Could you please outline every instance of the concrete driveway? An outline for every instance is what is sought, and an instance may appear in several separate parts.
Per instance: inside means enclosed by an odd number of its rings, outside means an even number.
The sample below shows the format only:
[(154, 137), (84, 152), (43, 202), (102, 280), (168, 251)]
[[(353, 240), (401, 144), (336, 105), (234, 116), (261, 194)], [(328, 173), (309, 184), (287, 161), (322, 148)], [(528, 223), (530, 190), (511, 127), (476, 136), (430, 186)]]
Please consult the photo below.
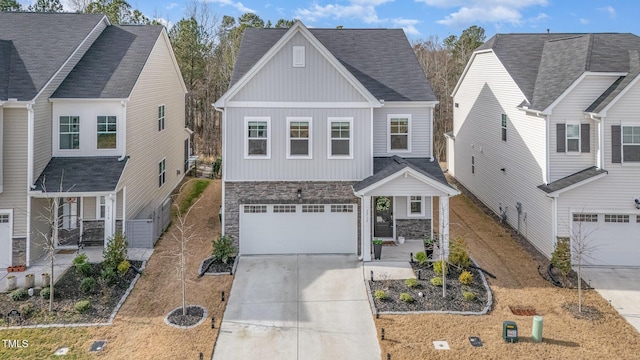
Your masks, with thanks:
[(583, 279), (589, 283), (604, 299), (608, 300), (611, 304), (618, 312), (623, 317), (640, 332), (640, 268), (614, 268), (593, 267), (589, 268), (583, 268)]
[(361, 359), (365, 360), (380, 359), (380, 349), (363, 278), (362, 265), (354, 256), (328, 255), (284, 255), (280, 256), (259, 256), (241, 257), (213, 355), (213, 360), (252, 359), (306, 360), (311, 359)]

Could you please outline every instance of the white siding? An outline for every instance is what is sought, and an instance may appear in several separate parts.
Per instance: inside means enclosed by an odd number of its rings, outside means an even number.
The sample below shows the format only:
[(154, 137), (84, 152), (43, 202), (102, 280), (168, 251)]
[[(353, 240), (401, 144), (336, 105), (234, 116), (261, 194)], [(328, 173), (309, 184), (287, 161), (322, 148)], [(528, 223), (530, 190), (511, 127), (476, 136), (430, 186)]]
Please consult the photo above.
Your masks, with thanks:
[[(260, 72), (233, 97), (230, 101), (300, 101), (343, 102), (361, 102), (365, 101), (362, 95), (336, 70), (334, 66), (325, 59), (301, 34), (297, 34), (262, 68)], [(306, 62), (305, 67), (293, 67), (293, 46), (304, 46), (306, 53)]]
[[(404, 157), (431, 157), (431, 110), (428, 108), (383, 107), (374, 109), (374, 123), (373, 134), (374, 156), (379, 157), (398, 155)], [(394, 152), (388, 153), (388, 114), (411, 114), (411, 153), (403, 152), (398, 153)]]
[(367, 196), (387, 196), (391, 195), (398, 196), (439, 196), (444, 194), (435, 188), (431, 188), (423, 182), (419, 180), (411, 175), (406, 176), (408, 177), (400, 176), (386, 183), (371, 191), (366, 193)]
[[(507, 208), (508, 223), (516, 229), (518, 225), (516, 202), (522, 203), (521, 232), (529, 241), (546, 255), (550, 255), (553, 249), (552, 220), (551, 200), (535, 187), (544, 182), (546, 169), (545, 150), (545, 119), (529, 116), (515, 108), (524, 100), (524, 96), (493, 53), (477, 54), (452, 101), (460, 106), (454, 109), (454, 126), (455, 146), (453, 167), (456, 178), (494, 212), (498, 214), (500, 205)], [(501, 140), (501, 114), (507, 114), (507, 142)], [(475, 157), (475, 174), (471, 173), (471, 157)]]
[(27, 219), (27, 152), (28, 114), (27, 109), (16, 109), (4, 108), (2, 139), (2, 143), (3, 149), (2, 153), (3, 159), (2, 163), (3, 191), (0, 195), (0, 209), (14, 209), (13, 214), (13, 237), (26, 237), (27, 229), (26, 223)]
[[(255, 108), (227, 108), (226, 113), (226, 164), (225, 175), (227, 181), (304, 180), (360, 180), (372, 174), (370, 133), (371, 132), (370, 109), (301, 109)], [(246, 131), (244, 127), (246, 116), (270, 117), (271, 133), (271, 159), (244, 159), (244, 151)], [(287, 117), (312, 117), (312, 159), (286, 159), (286, 151)], [(329, 117), (353, 117), (353, 159), (328, 159), (328, 127), (327, 122)]]

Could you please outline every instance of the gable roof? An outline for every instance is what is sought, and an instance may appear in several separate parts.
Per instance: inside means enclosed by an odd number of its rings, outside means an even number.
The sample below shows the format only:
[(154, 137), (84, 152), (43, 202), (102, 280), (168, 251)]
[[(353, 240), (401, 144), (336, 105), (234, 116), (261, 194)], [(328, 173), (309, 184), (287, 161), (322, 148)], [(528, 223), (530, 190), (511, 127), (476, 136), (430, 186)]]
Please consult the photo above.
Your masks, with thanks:
[(128, 98), (156, 42), (162, 31), (162, 26), (134, 26), (110, 26), (105, 29), (54, 93), (51, 98)]
[(95, 14), (48, 13), (33, 13), (8, 12), (0, 14), (0, 100), (6, 100), (12, 98), (22, 101), (32, 100), (63, 65), (83, 41), (101, 21), (107, 21), (105, 15)]
[(104, 192), (115, 191), (118, 183), (128, 159), (128, 157), (119, 162), (118, 157), (54, 157), (49, 162), (35, 183), (35, 191), (45, 191), (49, 193), (61, 192), (66, 193), (95, 192)]
[(475, 51), (492, 50), (526, 97), (529, 108), (544, 111), (559, 97), (585, 72), (600, 72), (625, 73), (630, 71), (630, 59), (629, 50), (640, 49), (640, 37), (629, 33), (605, 33), (587, 34), (546, 33), (542, 34), (497, 34)]
[[(313, 29), (308, 30), (375, 98), (387, 101), (437, 101), (422, 69), (402, 29)], [(247, 28), (244, 32), (231, 80), (230, 87), (234, 85), (255, 66), (258, 62), (289, 30), (285, 29), (265, 29)]]
[(609, 173), (605, 170), (593, 166), (555, 181), (551, 183), (538, 186), (539, 189), (551, 196), (561, 192), (566, 191), (589, 180), (595, 180), (601, 176), (604, 176)]

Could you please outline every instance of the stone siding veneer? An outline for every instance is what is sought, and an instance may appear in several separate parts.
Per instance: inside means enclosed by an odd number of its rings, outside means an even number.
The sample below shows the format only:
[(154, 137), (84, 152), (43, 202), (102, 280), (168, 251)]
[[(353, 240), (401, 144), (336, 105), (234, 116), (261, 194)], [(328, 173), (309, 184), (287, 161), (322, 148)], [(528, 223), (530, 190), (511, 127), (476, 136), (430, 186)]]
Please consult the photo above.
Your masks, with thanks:
[(21, 265), (26, 265), (26, 245), (27, 243), (26, 238), (12, 238), (12, 266)]
[(429, 237), (431, 233), (431, 219), (395, 219), (396, 229), (396, 237), (403, 237), (408, 240), (420, 240)]

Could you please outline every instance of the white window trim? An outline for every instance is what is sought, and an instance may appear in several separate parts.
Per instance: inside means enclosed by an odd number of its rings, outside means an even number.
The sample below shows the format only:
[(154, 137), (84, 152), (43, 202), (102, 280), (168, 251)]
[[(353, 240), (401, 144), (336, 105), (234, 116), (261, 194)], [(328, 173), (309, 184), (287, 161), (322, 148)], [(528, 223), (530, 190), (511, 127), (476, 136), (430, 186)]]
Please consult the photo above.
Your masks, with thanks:
[[(82, 126), (80, 115), (59, 115), (57, 125), (57, 143), (58, 151), (63, 152), (77, 152), (82, 150), (82, 140), (81, 136)], [(61, 143), (60, 139), (61, 135), (76, 134), (74, 133), (64, 132), (60, 132), (61, 118), (66, 117), (70, 118), (74, 117), (78, 117), (78, 136), (79, 140), (78, 149), (70, 148), (72, 149), (66, 149), (61, 148)]]
[[(411, 210), (411, 198), (412, 196), (407, 196), (406, 200), (407, 206), (407, 217), (424, 217), (425, 215), (425, 197), (423, 196), (419, 196), (420, 198), (421, 207), (421, 211), (418, 215), (418, 213), (412, 213)], [(413, 197), (418, 196), (413, 194)]]
[[(565, 123), (565, 153), (569, 155), (580, 155), (581, 153), (581, 136), (582, 130), (581, 123), (577, 122), (569, 122)], [(576, 151), (569, 151), (568, 140), (569, 142), (568, 131), (568, 126), (578, 126), (578, 150)], [(574, 139), (576, 138), (571, 138)]]
[(106, 212), (106, 200), (105, 196), (97, 196), (96, 199), (96, 214), (95, 219), (97, 220), (101, 220), (105, 218), (102, 216), (101, 215), (101, 207), (102, 207), (101, 203), (101, 199), (105, 199), (105, 214)]
[(163, 172), (158, 172), (157, 174), (157, 178), (159, 181), (160, 175), (164, 174), (163, 182), (161, 185), (159, 184), (158, 188), (160, 188), (166, 184), (166, 177), (167, 169), (166, 162), (166, 158), (162, 158), (158, 163), (159, 166), (159, 164), (164, 162), (164, 167)]
[[(312, 143), (313, 135), (313, 129), (312, 117), (286, 117), (286, 159), (312, 159), (312, 151), (313, 147)], [(291, 122), (308, 122), (308, 155), (290, 155), (291, 147), (290, 126)]]
[[(353, 159), (353, 144), (354, 134), (353, 117), (329, 117), (327, 121), (327, 159)], [(332, 122), (348, 122), (350, 131), (349, 144), (349, 155), (331, 155), (332, 150), (331, 143), (332, 139), (331, 134), (331, 126)]]
[(620, 147), (621, 155), (620, 153), (621, 159), (621, 164), (626, 164), (626, 166), (640, 166), (640, 162), (636, 161), (629, 161), (625, 162), (624, 159), (624, 145), (625, 147), (624, 138), (624, 128), (627, 127), (640, 127), (640, 123), (634, 122), (630, 122), (632, 123), (621, 123), (620, 126), (620, 143), (621, 149)]
[[(96, 115), (96, 150), (102, 151), (107, 150), (118, 150), (119, 140), (118, 127), (119, 129), (118, 120), (118, 115)], [(116, 142), (116, 146), (112, 148), (99, 148), (99, 138), (100, 134), (115, 134)], [(99, 123), (97, 119), (103, 116), (106, 120), (105, 127), (106, 125), (106, 130), (102, 132), (98, 130)], [(116, 118), (115, 119), (116, 130), (113, 132), (108, 130), (109, 122), (110, 117)]]
[[(244, 138), (244, 159), (271, 159), (271, 117), (245, 117), (244, 120), (243, 134)], [(267, 147), (267, 155), (249, 155), (248, 150), (249, 144), (248, 129), (248, 123), (256, 121), (267, 122)]]
[[(412, 141), (411, 143), (412, 133), (412, 118), (411, 114), (387, 114), (387, 153), (407, 153), (411, 152), (411, 147)], [(408, 121), (407, 146), (406, 150), (395, 149), (391, 149), (391, 118), (400, 119), (406, 118)]]
[[(158, 110), (158, 112), (161, 107), (163, 108), (163, 116), (161, 117), (160, 118), (159, 113), (157, 117), (156, 128), (157, 129), (158, 129), (158, 132), (161, 132), (165, 130), (166, 126), (166, 108), (165, 104), (159, 104), (157, 108)], [(159, 129), (158, 128), (161, 120), (162, 118), (162, 129)]]

